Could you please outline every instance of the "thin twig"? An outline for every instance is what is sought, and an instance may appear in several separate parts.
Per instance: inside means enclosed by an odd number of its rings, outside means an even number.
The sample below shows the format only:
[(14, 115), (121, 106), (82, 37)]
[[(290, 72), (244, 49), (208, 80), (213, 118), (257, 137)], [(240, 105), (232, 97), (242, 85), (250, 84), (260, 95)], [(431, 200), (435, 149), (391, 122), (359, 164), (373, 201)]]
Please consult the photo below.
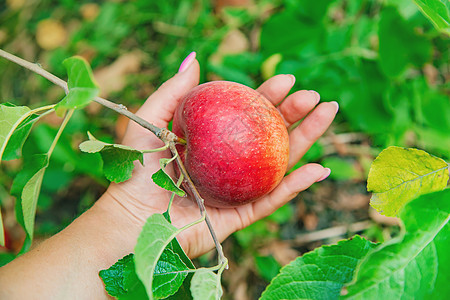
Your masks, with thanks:
[(218, 260), (219, 264), (224, 264), (228, 261), (225, 256), (221, 245), (216, 235), (212, 225), (211, 221), (206, 213), (206, 208), (204, 204), (204, 200), (199, 193), (194, 184), (189, 176), (187, 171), (181, 159), (180, 154), (179, 156), (174, 142), (170, 142), (169, 147), (172, 153), (172, 155), (176, 157), (176, 161), (180, 171), (180, 173), (184, 175), (189, 188), (191, 191), (196, 201), (202, 215), (205, 214), (205, 221), (207, 225), (212, 237), (215, 244), (216, 249), (218, 253)]
[(7, 52), (1, 49), (0, 50), (0, 55), (8, 60), (28, 69), (32, 71), (37, 74), (38, 74), (47, 79), (56, 85), (57, 85), (63, 88), (66, 94), (68, 93), (68, 88), (67, 83), (56, 76), (50, 73), (43, 69), (37, 64), (29, 62), (25, 60)]
[[(183, 140), (179, 139), (175, 134), (164, 128), (160, 128), (150, 123), (136, 115), (127, 110), (127, 108), (123, 105), (114, 103), (106, 99), (99, 97), (94, 97), (94, 101), (127, 117), (138, 124), (147, 129), (153, 133), (159, 138), (163, 140), (172, 141), (183, 143)], [(37, 64), (29, 62), (5, 51), (0, 48), (0, 56), (5, 58), (40, 75), (48, 80), (64, 89), (66, 95), (69, 91), (68, 86), (66, 82), (58, 77), (43, 69)]]
[(371, 221), (367, 220), (351, 224), (347, 226), (345, 225), (337, 226), (321, 230), (311, 232), (299, 235), (292, 241), (296, 246), (300, 246), (308, 243), (313, 242), (344, 235), (350, 232), (354, 233), (355, 232), (359, 232), (365, 230), (371, 226)]

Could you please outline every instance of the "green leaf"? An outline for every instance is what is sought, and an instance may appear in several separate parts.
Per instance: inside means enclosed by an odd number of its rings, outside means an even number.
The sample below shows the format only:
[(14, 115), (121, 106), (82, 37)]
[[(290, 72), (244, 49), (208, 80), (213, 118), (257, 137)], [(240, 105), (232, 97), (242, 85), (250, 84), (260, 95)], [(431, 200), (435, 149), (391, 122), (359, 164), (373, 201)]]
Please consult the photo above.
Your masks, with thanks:
[(0, 210), (0, 246), (5, 246), (5, 237), (3, 223), (1, 209)]
[(32, 239), (33, 237), (34, 225), (35, 221), (36, 209), (43, 178), (47, 165), (41, 169), (28, 181), (23, 190), (22, 195), (22, 207), (24, 219), (25, 229)]
[(108, 294), (121, 300), (130, 299), (148, 299), (144, 286), (137, 276), (135, 271), (134, 256), (133, 254), (129, 254), (119, 260), (112, 266), (106, 270), (101, 270), (99, 274), (105, 284), (105, 288)]
[(406, 204), (399, 215), (404, 225), (404, 229), (399, 236), (383, 244), (370, 253), (361, 263), (355, 274), (355, 280), (353, 284), (347, 287), (348, 293), (345, 298), (356, 299), (447, 299), (450, 295), (450, 287), (448, 283), (450, 279), (448, 268), (450, 261), (450, 215), (450, 189), (422, 196)]
[(176, 185), (176, 184), (171, 177), (166, 173), (165, 168), (173, 159), (162, 158), (161, 160), (160, 158), (160, 163), (161, 169), (152, 175), (152, 179), (154, 183), (163, 188), (176, 194), (181, 197), (185, 197), (185, 192)]
[(16, 196), (16, 213), (18, 221), (25, 230), (28, 238), (32, 240), (33, 236), (34, 220), (36, 211), (36, 207), (43, 176), (48, 165), (48, 154), (39, 154), (37, 155), (33, 155), (24, 159), (23, 169), (19, 173), (14, 180), (11, 189), (11, 194)]
[[(177, 238), (174, 238), (167, 246), (166, 248), (171, 250), (178, 255), (185, 265), (190, 269), (195, 269), (195, 266), (179, 244)], [(172, 299), (176, 300), (181, 299), (192, 299), (190, 292), (190, 284), (193, 274), (194, 273), (189, 273), (184, 281), (182, 285), (178, 290), (177, 293), (169, 297), (168, 299)], [(168, 220), (171, 224), (170, 217), (167, 211), (162, 215)]]
[(132, 172), (134, 168), (134, 161), (138, 159), (143, 166), (144, 161), (143, 158), (143, 152), (124, 145), (106, 143), (98, 140), (89, 133), (89, 140), (82, 143), (79, 145), (81, 151), (89, 153), (95, 153), (100, 152), (103, 162), (103, 171), (107, 179), (117, 183), (125, 181), (131, 178)]
[(120, 259), (113, 265), (109, 268), (105, 270), (100, 270), (99, 275), (102, 279), (105, 285), (105, 288), (109, 295), (114, 296), (112, 297), (117, 297), (126, 293), (127, 292), (125, 288), (123, 280), (124, 276), (124, 269), (127, 264), (133, 263), (133, 254), (129, 254), (124, 257)]
[[(135, 270), (134, 255), (130, 254), (115, 262), (115, 264), (106, 270), (101, 270), (99, 274), (105, 284), (105, 288), (109, 295), (121, 299), (149, 299), (144, 286), (138, 277)], [(156, 266), (154, 275), (153, 292), (154, 297), (159, 298), (166, 298), (176, 293), (179, 289), (188, 274), (185, 270), (189, 269), (180, 259), (180, 257), (170, 249), (166, 248), (162, 254)], [(175, 294), (179, 295), (180, 293)]]
[(16, 258), (16, 255), (12, 253), (8, 252), (1, 252), (0, 255), (0, 267), (2, 267), (12, 261)]
[[(261, 49), (265, 58), (278, 53), (285, 57), (306, 53), (316, 52), (318, 49), (321, 37), (324, 31), (323, 25), (299, 17), (298, 11), (292, 10), (286, 10), (272, 15), (265, 23), (262, 28), (260, 41), (261, 43)], [(280, 32), (288, 32), (291, 34), (280, 34)]]
[[(392, 7), (387, 7), (382, 10), (380, 19), (379, 30), (379, 55), (381, 68), (388, 77), (396, 77), (401, 75), (410, 62), (416, 66), (419, 67), (430, 60), (432, 50), (430, 41), (426, 38), (415, 33), (413, 29), (400, 15), (396, 8)], [(395, 34), (392, 33), (395, 29)]]
[(375, 135), (379, 139), (384, 137), (391, 128), (392, 121), (392, 117), (383, 106), (380, 100), (383, 96), (384, 91), (388, 88), (389, 83), (375, 62), (369, 61), (365, 61), (365, 63), (355, 66), (349, 63), (347, 68), (355, 68), (355, 74), (349, 74), (349, 78), (348, 82), (344, 82), (345, 86), (339, 94), (340, 99), (339, 104), (342, 108), (342, 112), (355, 130), (361, 130), (367, 133)]
[[(10, 146), (10, 147), (7, 146), (8, 142), (13, 138), (13, 131), (21, 124), (16, 124), (23, 116), (27, 114), (31, 111), (28, 107), (24, 106), (15, 106), (8, 103), (0, 104), (0, 149), (4, 150), (0, 152), (0, 161), (5, 155), (5, 160), (12, 159), (14, 147)], [(14, 140), (17, 146), (18, 140), (17, 135)], [(23, 143), (19, 143), (21, 147)]]
[(178, 255), (171, 250), (166, 248), (159, 259), (157, 265), (155, 269), (153, 283), (153, 293), (154, 297), (163, 299), (167, 297), (176, 293), (182, 284), (188, 273), (184, 271), (190, 270), (184, 263)]
[(414, 1), (421, 11), (433, 24), (435, 28), (449, 35), (450, 35), (450, 6), (449, 1), (435, 0), (414, 0)]
[(99, 89), (98, 85), (95, 81), (92, 70), (87, 62), (83, 57), (75, 56), (64, 60), (63, 62), (68, 74), (68, 87), (69, 91), (67, 95), (56, 105), (55, 109), (58, 115), (63, 115), (66, 109), (81, 108), (90, 103), (99, 93)]
[(21, 122), (12, 135), (6, 147), (5, 151), (3, 155), (3, 160), (8, 160), (17, 159), (22, 156), (22, 149), (25, 142), (28, 137), (30, 132), (33, 125), (38, 119), (37, 115), (33, 114), (25, 119), (25, 120)]
[(176, 253), (187, 267), (191, 269), (195, 269), (195, 266), (184, 251), (176, 238), (174, 238), (168, 245), (166, 248), (172, 250), (172, 252)]
[(421, 150), (391, 146), (381, 152), (374, 161), (369, 172), (367, 188), (369, 192), (373, 192), (370, 205), (382, 214), (390, 217), (395, 216), (407, 202), (423, 194), (441, 190), (445, 188), (449, 177), (448, 170), (449, 168), (447, 163), (441, 159), (433, 156)]
[(279, 263), (277, 262), (273, 256), (269, 255), (270, 256), (255, 256), (255, 265), (258, 272), (261, 277), (266, 280), (270, 282), (279, 272), (281, 267)]
[(149, 217), (140, 234), (135, 249), (135, 256), (136, 272), (146, 289), (150, 299), (154, 299), (152, 291), (154, 273), (158, 261), (165, 248), (176, 235), (180, 231), (167, 221), (162, 214), (154, 214)]
[[(72, 177), (73, 175), (81, 173), (90, 175), (97, 179), (100, 182), (106, 182), (102, 168), (103, 164), (100, 154), (96, 155), (90, 155), (86, 153), (80, 153), (79, 149), (72, 148), (73, 138), (71, 131), (78, 120), (78, 116), (73, 116), (69, 125), (68, 130), (61, 135), (58, 143), (52, 153), (52, 161), (57, 164), (73, 170), (73, 174), (67, 174)], [(46, 124), (42, 124), (33, 129), (32, 133), (32, 137), (39, 152), (44, 152), (50, 147), (57, 132), (57, 129), (51, 127)], [(75, 114), (85, 113), (82, 111), (75, 111)]]
[(340, 295), (341, 287), (352, 280), (353, 273), (360, 260), (364, 258), (369, 251), (377, 246), (377, 245), (357, 235), (352, 238), (347, 240), (342, 240), (335, 245), (327, 246), (323, 246), (303, 255), (281, 269), (280, 273), (275, 277), (263, 293), (260, 300), (277, 299), (336, 299)]
[(134, 258), (124, 268), (123, 273), (124, 279), (123, 277), (123, 282), (126, 290), (127, 290), (126, 294), (119, 296), (119, 300), (133, 300), (140, 299), (145, 300), (149, 299), (145, 288), (143, 284), (136, 273)]
[(328, 157), (322, 160), (322, 165), (331, 169), (332, 173), (330, 174), (330, 178), (337, 180), (350, 180), (358, 178), (359, 174), (353, 162), (337, 157)]
[(192, 279), (190, 289), (194, 300), (213, 300), (220, 299), (223, 293), (220, 281), (220, 277), (212, 271), (207, 269), (201, 268), (196, 271)]

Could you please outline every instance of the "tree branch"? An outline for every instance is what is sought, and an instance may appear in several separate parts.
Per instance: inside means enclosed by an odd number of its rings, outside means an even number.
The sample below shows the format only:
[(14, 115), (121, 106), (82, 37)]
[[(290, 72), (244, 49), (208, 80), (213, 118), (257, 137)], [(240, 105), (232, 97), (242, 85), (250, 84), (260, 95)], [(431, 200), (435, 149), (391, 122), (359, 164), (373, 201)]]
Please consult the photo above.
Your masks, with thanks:
[[(185, 143), (184, 140), (180, 139), (174, 134), (165, 128), (160, 128), (150, 123), (136, 115), (127, 110), (127, 108), (123, 105), (114, 103), (106, 99), (100, 97), (96, 97), (92, 100), (127, 117), (138, 124), (147, 129), (153, 133), (159, 138), (165, 141), (172, 141), (180, 143)], [(67, 83), (63, 80), (43, 69), (37, 64), (29, 62), (5, 51), (0, 48), (0, 56), (6, 58), (6, 59), (34, 72), (34, 73), (38, 74), (64, 89), (66, 95), (69, 91)]]
[[(183, 144), (187, 143), (172, 132), (165, 128), (159, 128), (127, 110), (125, 106), (121, 104), (117, 104), (97, 96), (94, 101), (125, 116), (153, 133), (165, 143), (169, 143), (169, 147), (173, 155), (176, 156), (176, 162), (188, 185), (199, 207), (201, 214), (205, 216), (205, 221), (212, 237), (218, 254), (219, 265), (226, 267), (227, 261), (220, 243), (216, 235), (209, 217), (206, 211), (203, 198), (200, 195), (190, 177), (177, 152), (175, 145), (177, 143)], [(38, 65), (27, 61), (0, 49), (0, 56), (5, 58), (40, 75), (55, 84), (63, 88), (66, 94), (69, 92), (67, 83), (63, 80), (43, 69)]]

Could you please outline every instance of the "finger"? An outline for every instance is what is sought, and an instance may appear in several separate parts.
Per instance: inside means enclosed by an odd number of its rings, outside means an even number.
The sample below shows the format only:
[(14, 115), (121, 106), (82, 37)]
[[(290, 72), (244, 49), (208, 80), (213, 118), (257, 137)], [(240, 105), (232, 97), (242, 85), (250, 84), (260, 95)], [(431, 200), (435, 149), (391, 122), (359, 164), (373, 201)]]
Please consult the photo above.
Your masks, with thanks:
[(290, 95), (282, 102), (278, 108), (280, 112), (283, 116), (286, 122), (286, 126), (289, 126), (305, 117), (318, 103), (320, 100), (320, 96), (317, 92), (313, 91), (302, 90), (294, 93)]
[(307, 189), (314, 183), (323, 179), (324, 176), (328, 174), (329, 170), (318, 164), (314, 164), (310, 163), (303, 166), (293, 172), (284, 178), (280, 184), (268, 195), (262, 199), (254, 203), (253, 204), (253, 222), (269, 215), (292, 199), (300, 192)]
[(282, 101), (286, 96), (295, 83), (295, 76), (288, 74), (277, 75), (272, 77), (264, 82), (257, 90), (260, 93), (266, 97), (272, 104), (276, 105)]
[(178, 105), (181, 98), (191, 89), (198, 85), (199, 81), (200, 68), (198, 62), (195, 58), (190, 65), (182, 72), (178, 73), (159, 87), (157, 91), (152, 94), (146, 101), (136, 114), (159, 127), (166, 127), (172, 118), (176, 108)]
[(290, 133), (290, 154), (288, 168), (289, 169), (302, 157), (317, 139), (327, 130), (334, 118), (339, 108), (338, 103), (334, 101), (332, 102), (326, 102), (319, 105), (303, 120), (301, 124)]

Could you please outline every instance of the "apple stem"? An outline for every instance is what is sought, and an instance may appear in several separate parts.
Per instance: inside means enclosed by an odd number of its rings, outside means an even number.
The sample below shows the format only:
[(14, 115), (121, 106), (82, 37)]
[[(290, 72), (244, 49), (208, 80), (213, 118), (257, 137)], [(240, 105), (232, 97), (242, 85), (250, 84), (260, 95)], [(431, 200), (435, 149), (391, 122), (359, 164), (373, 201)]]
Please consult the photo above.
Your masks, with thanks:
[[(179, 138), (176, 134), (165, 128), (160, 128), (150, 123), (131, 112), (124, 105), (115, 103), (100, 97), (96, 97), (92, 100), (112, 110), (127, 117), (141, 126), (149, 130), (165, 143), (169, 143), (169, 147), (172, 153), (176, 158), (176, 161), (180, 170), (193, 194), (202, 215), (205, 214), (205, 221), (212, 237), (217, 251), (219, 264), (225, 268), (227, 267), (227, 259), (224, 254), (223, 250), (214, 230), (210, 219), (206, 211), (203, 198), (200, 195), (190, 177), (179, 156), (175, 146), (176, 143), (181, 144), (186, 144), (186, 140)], [(67, 83), (63, 80), (40, 67), (38, 64), (32, 63), (0, 49), (0, 56), (40, 75), (56, 85), (64, 89), (65, 93), (68, 94), (69, 90)]]

